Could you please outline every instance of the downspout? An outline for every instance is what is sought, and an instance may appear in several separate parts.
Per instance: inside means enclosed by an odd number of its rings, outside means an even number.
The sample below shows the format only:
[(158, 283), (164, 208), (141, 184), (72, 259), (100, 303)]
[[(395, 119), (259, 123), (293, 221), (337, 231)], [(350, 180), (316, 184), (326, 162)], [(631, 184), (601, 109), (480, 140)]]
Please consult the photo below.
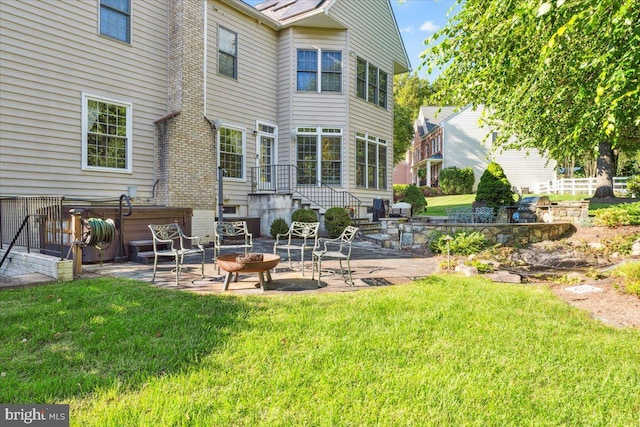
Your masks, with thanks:
[[(346, 161), (343, 167), (343, 175), (347, 184), (343, 183), (345, 190), (350, 192), (351, 190), (350, 173), (349, 175), (351, 157), (349, 147), (351, 147), (351, 135), (352, 135), (350, 127), (351, 120), (350, 115), (350, 84), (347, 83), (350, 81), (350, 76), (349, 72), (351, 69), (350, 65), (351, 61), (351, 55), (350, 32), (347, 28), (346, 40), (347, 42), (347, 71), (343, 77), (343, 82), (346, 76), (347, 84), (342, 86), (346, 86), (345, 100), (346, 106), (346, 115), (347, 119), (346, 123), (345, 136), (347, 143), (345, 144), (343, 139), (343, 146), (345, 150), (345, 156)], [(355, 158), (355, 151), (354, 156)], [(387, 169), (388, 171), (388, 164)]]
[(207, 10), (208, 0), (203, 0), (203, 9), (204, 7), (203, 19), (204, 23), (203, 24), (203, 50), (204, 48), (203, 57), (203, 114), (206, 119), (207, 113), (207, 71), (208, 49), (207, 39), (208, 37), (208, 14)]
[[(292, 143), (293, 136), (293, 96), (294, 88), (290, 86), (289, 93), (289, 137), (289, 164), (295, 165), (297, 163), (295, 158), (295, 143), (296, 142)], [(292, 83), (294, 77), (293, 72), (294, 67), (292, 63), (291, 64), (292, 59), (290, 58), (290, 62), (288, 66), (289, 72), (289, 77), (288, 81)], [(289, 41), (291, 45), (291, 49), (293, 50), (295, 46), (294, 41), (293, 27), (289, 27)], [(296, 54), (292, 50), (291, 55)], [(290, 185), (293, 186), (293, 179)]]

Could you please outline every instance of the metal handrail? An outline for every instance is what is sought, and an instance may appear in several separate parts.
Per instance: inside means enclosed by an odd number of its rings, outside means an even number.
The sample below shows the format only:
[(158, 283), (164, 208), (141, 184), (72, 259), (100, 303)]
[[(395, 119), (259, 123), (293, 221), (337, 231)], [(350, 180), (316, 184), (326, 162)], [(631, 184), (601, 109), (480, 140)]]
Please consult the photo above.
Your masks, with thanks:
[[(8, 256), (16, 241), (17, 241), (25, 226), (27, 226), (29, 219), (33, 216), (43, 217), (46, 215), (26, 215), (23, 220), (19, 228), (13, 238), (8, 248), (0, 261), (0, 268), (4, 263), (4, 262)], [(29, 253), (30, 251), (30, 243), (27, 246)], [(27, 239), (29, 242), (29, 237), (27, 232)]]
[(3, 262), (11, 251), (16, 245), (25, 247), (28, 253), (33, 249), (43, 253), (60, 255), (62, 260), (64, 246), (63, 237), (62, 196), (13, 196), (0, 198), (0, 249), (9, 242), (8, 238), (11, 238), (9, 246), (3, 256)]
[(347, 191), (338, 191), (295, 165), (271, 165), (251, 168), (252, 193), (267, 192), (296, 194), (321, 209), (326, 209), (337, 206), (354, 209), (358, 213), (362, 204), (361, 200)]

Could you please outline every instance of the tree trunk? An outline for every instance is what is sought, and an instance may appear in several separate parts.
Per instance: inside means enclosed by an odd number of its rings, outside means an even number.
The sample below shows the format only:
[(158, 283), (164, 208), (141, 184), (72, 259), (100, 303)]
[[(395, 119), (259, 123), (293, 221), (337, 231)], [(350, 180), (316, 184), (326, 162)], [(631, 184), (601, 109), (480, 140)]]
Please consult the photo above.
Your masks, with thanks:
[(602, 141), (599, 145), (599, 156), (597, 160), (597, 170), (596, 191), (593, 198), (610, 198), (614, 197), (613, 186), (613, 155), (611, 143), (607, 141)]

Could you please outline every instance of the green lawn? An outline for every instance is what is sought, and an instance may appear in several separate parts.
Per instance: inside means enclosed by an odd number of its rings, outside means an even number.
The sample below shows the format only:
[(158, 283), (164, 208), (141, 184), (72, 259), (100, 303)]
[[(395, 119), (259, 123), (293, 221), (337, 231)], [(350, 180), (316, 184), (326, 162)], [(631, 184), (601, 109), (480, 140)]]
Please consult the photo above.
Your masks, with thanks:
[[(447, 209), (461, 207), (470, 207), (475, 199), (475, 194), (467, 194), (465, 195), (456, 195), (433, 197), (426, 198), (428, 204), (426, 216), (447, 216)], [(587, 197), (584, 195), (549, 195), (551, 202), (567, 201), (574, 200), (581, 200)], [(589, 209), (590, 213), (594, 213), (595, 210), (605, 208), (609, 206), (605, 204), (590, 204)], [(535, 196), (536, 195), (531, 194), (524, 197)]]
[(560, 301), (545, 287), (496, 284), (477, 277), (433, 276), (412, 284), (345, 293), (307, 294), (268, 297), (200, 296), (120, 279), (99, 279), (0, 291), (0, 403), (70, 403), (72, 426), (255, 426), (344, 425), (355, 426), (449, 426), (640, 425), (640, 330), (610, 328)]

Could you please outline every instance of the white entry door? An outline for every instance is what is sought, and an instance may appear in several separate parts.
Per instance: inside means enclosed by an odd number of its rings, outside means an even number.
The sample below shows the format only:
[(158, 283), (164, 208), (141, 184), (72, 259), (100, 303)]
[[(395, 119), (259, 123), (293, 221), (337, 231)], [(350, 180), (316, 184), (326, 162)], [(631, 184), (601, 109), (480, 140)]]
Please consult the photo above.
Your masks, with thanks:
[(274, 136), (260, 133), (258, 135), (257, 159), (258, 175), (258, 190), (267, 191), (271, 191), (275, 190), (275, 180), (276, 176), (275, 167), (275, 140)]

